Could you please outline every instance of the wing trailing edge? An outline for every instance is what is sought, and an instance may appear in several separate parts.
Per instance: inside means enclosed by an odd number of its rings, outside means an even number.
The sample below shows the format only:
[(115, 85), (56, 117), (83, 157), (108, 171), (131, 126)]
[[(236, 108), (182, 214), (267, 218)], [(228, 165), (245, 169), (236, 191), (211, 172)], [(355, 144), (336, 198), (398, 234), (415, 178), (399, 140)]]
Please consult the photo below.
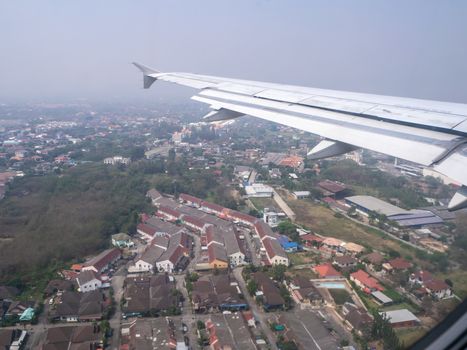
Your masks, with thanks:
[(144, 88), (149, 88), (157, 79), (202, 90), (191, 99), (211, 105), (213, 111), (204, 117), (203, 121), (227, 121), (245, 115), (256, 117), (319, 135), (325, 139), (310, 152), (311, 159), (318, 159), (346, 153), (359, 148), (367, 149), (430, 167), (436, 171), (453, 179), (462, 185), (447, 207), (452, 211), (467, 207), (467, 105), (463, 104), (367, 94), (260, 82), (176, 72), (163, 73), (141, 64), (133, 63), (144, 74)]

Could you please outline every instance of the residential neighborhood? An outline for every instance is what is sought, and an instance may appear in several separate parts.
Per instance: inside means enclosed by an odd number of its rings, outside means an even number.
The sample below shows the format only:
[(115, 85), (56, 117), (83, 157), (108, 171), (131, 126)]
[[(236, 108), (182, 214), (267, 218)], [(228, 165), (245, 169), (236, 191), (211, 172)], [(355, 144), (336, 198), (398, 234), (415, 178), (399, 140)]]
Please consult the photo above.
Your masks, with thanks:
[[(165, 118), (135, 120), (122, 116), (99, 125), (91, 120), (74, 124), (47, 122), (21, 132), (15, 129), (4, 130), (8, 137), (0, 156), (8, 166), (0, 177), (0, 192), (6, 204), (9, 197), (28, 198), (35, 187), (23, 187), (22, 178), (56, 176), (59, 181), (77, 169), (86, 169), (81, 176), (94, 176), (92, 180), (79, 180), (79, 184), (97, 183), (94, 190), (81, 189), (92, 201), (100, 176), (122, 176), (117, 185), (112, 185), (101, 195), (113, 203), (112, 195), (120, 195), (127, 207), (115, 208), (106, 205), (86, 213), (105, 212), (105, 223), (97, 223), (76, 239), (53, 240), (57, 247), (70, 243), (76, 250), (62, 258), (46, 273), (38, 291), (11, 279), (0, 286), (0, 338), (4, 345), (35, 349), (81, 348), (138, 349), (351, 349), (380, 348), (386, 340), (373, 336), (375, 324), (384, 329), (385, 334), (394, 334), (401, 346), (411, 344), (456, 306), (465, 297), (461, 261), (453, 263), (446, 260), (446, 252), (456, 250), (455, 216), (446, 212), (443, 199), (455, 187), (411, 176), (406, 182), (426, 194), (415, 205), (404, 199), (403, 194), (385, 185), (403, 166), (390, 166), (391, 160), (373, 154), (365, 155), (367, 161), (374, 161), (381, 181), (367, 192), (358, 177), (371, 181), (371, 173), (362, 169), (362, 151), (330, 162), (310, 162), (305, 156), (316, 140), (304, 134), (296, 135), (284, 127), (272, 146), (261, 134), (243, 137), (237, 126), (208, 127), (194, 122), (179, 129), (180, 122)], [(101, 148), (115, 133), (137, 141), (136, 157), (122, 147), (110, 148), (95, 158), (88, 144), (99, 144)], [(66, 180), (56, 188), (62, 192), (75, 186), (78, 181)], [(57, 210), (75, 197), (69, 193)], [(153, 130), (145, 136), (135, 131), (142, 128)], [(82, 219), (77, 228), (95, 222)], [(429, 205), (428, 196), (434, 197), (437, 205)], [(73, 137), (75, 128), (85, 137)], [(384, 189), (393, 196), (377, 194)], [(349, 183), (342, 173), (351, 173)], [(282, 153), (269, 148), (288, 149)], [(232, 132), (240, 141), (231, 140)], [(61, 216), (67, 223), (68, 213)]]

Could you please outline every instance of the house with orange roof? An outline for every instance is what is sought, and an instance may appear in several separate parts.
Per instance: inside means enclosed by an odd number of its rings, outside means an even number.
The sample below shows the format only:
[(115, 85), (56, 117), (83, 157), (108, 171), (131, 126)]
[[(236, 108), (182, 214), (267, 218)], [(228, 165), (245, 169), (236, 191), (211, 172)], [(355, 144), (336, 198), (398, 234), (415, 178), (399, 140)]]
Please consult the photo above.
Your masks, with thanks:
[(333, 267), (331, 263), (327, 263), (325, 264), (318, 265), (313, 268), (313, 269), (319, 276), (320, 278), (324, 278), (329, 279), (338, 278), (342, 277), (342, 274)]

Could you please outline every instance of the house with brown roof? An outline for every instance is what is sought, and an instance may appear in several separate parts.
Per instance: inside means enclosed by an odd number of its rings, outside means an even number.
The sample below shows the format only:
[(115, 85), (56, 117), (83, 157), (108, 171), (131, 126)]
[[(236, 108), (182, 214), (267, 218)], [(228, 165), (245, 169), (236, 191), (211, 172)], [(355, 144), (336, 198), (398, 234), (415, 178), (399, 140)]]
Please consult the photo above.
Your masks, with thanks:
[(336, 256), (333, 261), (333, 264), (343, 269), (348, 269), (356, 266), (357, 265), (357, 261), (354, 257), (347, 255), (343, 255), (341, 256)]
[(371, 324), (373, 320), (366, 310), (364, 308), (358, 307), (354, 303), (345, 302), (342, 308), (342, 313), (344, 317), (345, 324), (349, 329), (354, 331), (361, 336), (370, 331)]
[(218, 215), (223, 215), (223, 212), (225, 208), (217, 204), (205, 201), (203, 201), (200, 208), (204, 211), (211, 214)]
[(361, 259), (364, 262), (374, 266), (380, 265), (382, 264), (384, 260), (384, 256), (381, 253), (377, 252), (372, 252), (362, 257)]
[(396, 271), (403, 271), (411, 268), (413, 264), (403, 258), (399, 257), (388, 261), (387, 263), (383, 264), (383, 268), (387, 271), (389, 272)]
[(155, 188), (151, 189), (147, 192), (146, 196), (151, 199), (151, 200), (154, 205), (156, 204), (158, 199), (162, 197), (162, 196)]
[(224, 216), (233, 221), (236, 222), (243, 224), (249, 227), (251, 227), (256, 224), (255, 223), (259, 221), (259, 219), (248, 214), (243, 213), (235, 210), (225, 208), (223, 212)]
[(203, 205), (202, 204), (203, 200), (199, 198), (192, 196), (188, 194), (183, 193), (179, 195), (179, 200), (182, 202), (194, 207), (199, 208)]
[(115, 248), (111, 248), (104, 251), (99, 254), (85, 263), (82, 268), (82, 271), (91, 270), (95, 272), (100, 274), (104, 272), (109, 269), (111, 265), (121, 258), (121, 253), (119, 249)]
[(68, 327), (70, 326), (48, 328), (43, 344), (41, 345), (39, 349), (46, 350), (91, 350), (102, 348), (102, 334), (98, 325), (85, 325), (81, 326)]
[(282, 309), (284, 306), (285, 302), (273, 280), (272, 280), (263, 272), (259, 271), (252, 274), (252, 279), (257, 283), (258, 287), (258, 291), (256, 292), (256, 296), (261, 298), (263, 308), (267, 311)]
[(83, 293), (93, 291), (102, 288), (102, 282), (99, 276), (92, 270), (84, 270), (77, 275), (76, 281), (78, 285), (78, 290)]
[(426, 293), (423, 292), (425, 291), (430, 294), (437, 299), (443, 299), (451, 297), (453, 295), (452, 288), (445, 282), (439, 279), (434, 278), (434, 277), (429, 271), (425, 270), (418, 270), (410, 275), (409, 279), (409, 283), (413, 285), (417, 285), (421, 287), (420, 289), (422, 295)]
[(318, 183), (318, 187), (317, 187), (322, 193), (324, 197), (330, 197), (336, 199), (342, 198), (345, 194), (347, 190), (347, 188), (345, 184), (335, 181), (327, 180), (325, 180)]
[(183, 215), (183, 224), (193, 231), (200, 233), (202, 233), (209, 224), (203, 220), (189, 215)]
[(157, 215), (165, 219), (170, 221), (174, 221), (181, 220), (183, 214), (177, 210), (171, 207), (163, 205), (159, 205), (157, 212)]
[(177, 308), (179, 301), (177, 295), (173, 293), (176, 287), (173, 279), (166, 274), (160, 274), (144, 277), (130, 277), (126, 278), (124, 284), (125, 288), (124, 293), (124, 298), (125, 302), (122, 308), (124, 317), (145, 316), (149, 315), (153, 316), (162, 315), (170, 309)]
[(61, 296), (56, 299), (56, 308), (50, 312), (50, 316), (53, 320), (57, 320), (69, 322), (94, 321), (102, 319), (102, 314), (107, 303), (106, 302), (103, 295), (100, 290), (95, 290), (90, 292), (84, 293), (69, 291), (64, 292)]
[(237, 282), (231, 274), (221, 273), (217, 275), (206, 275), (201, 277), (193, 284), (192, 299), (193, 308), (197, 313), (201, 313), (223, 311), (236, 311), (248, 309), (248, 304), (242, 296)]
[(297, 275), (292, 279), (288, 285), (289, 290), (292, 296), (301, 303), (308, 304), (315, 306), (321, 306), (325, 303), (322, 295), (310, 280), (300, 275)]

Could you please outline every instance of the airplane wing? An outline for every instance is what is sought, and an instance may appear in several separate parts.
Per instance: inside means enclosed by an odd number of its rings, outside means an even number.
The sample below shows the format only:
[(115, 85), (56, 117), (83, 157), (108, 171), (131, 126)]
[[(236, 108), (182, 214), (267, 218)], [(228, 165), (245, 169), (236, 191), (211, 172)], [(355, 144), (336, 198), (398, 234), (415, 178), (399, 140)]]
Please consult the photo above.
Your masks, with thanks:
[(430, 168), (459, 182), (461, 186), (448, 205), (451, 211), (467, 207), (467, 105), (463, 104), (329, 90), (260, 82), (184, 73), (162, 73), (138, 63), (134, 63), (144, 74), (144, 88), (148, 88), (157, 80), (171, 82), (201, 90), (191, 99), (209, 104), (212, 111), (203, 118), (208, 122), (233, 119), (245, 115), (256, 117), (319, 135), (325, 138), (309, 154), (310, 158), (317, 159), (339, 155), (360, 148), (371, 150), (420, 164)]

